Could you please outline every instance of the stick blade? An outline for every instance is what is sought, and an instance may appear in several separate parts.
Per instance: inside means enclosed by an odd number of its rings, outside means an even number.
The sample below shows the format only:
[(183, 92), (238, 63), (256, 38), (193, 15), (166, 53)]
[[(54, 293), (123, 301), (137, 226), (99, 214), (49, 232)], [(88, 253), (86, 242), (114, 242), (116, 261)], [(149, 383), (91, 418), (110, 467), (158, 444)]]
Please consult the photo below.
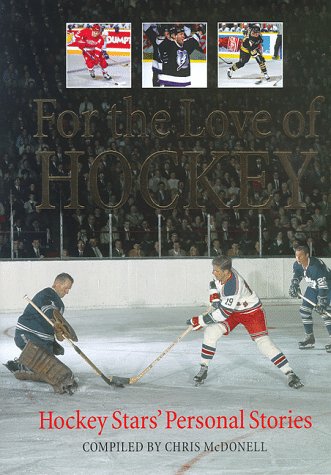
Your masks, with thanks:
[(130, 378), (121, 377), (115, 376), (110, 376), (109, 378), (111, 382), (111, 384), (117, 387), (123, 387), (128, 384), (130, 384)]

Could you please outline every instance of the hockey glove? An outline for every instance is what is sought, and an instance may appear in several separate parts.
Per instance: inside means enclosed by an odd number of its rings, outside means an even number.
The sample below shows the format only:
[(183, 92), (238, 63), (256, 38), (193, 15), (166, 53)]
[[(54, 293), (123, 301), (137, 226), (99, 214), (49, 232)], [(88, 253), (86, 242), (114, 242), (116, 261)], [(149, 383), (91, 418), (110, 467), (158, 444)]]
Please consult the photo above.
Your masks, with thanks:
[(193, 326), (193, 330), (197, 331), (206, 326), (210, 324), (217, 323), (212, 316), (211, 313), (207, 313), (197, 316), (195, 316), (188, 320), (187, 321), (186, 323)]
[(317, 299), (317, 303), (315, 309), (318, 313), (322, 315), (325, 313), (326, 313), (327, 305), (327, 297), (318, 296)]
[(187, 320), (187, 325), (192, 325), (194, 331), (198, 331), (199, 330), (205, 326), (203, 320), (203, 316), (199, 315), (201, 316), (195, 316), (190, 319)]
[(300, 291), (299, 281), (297, 278), (293, 278), (295, 279), (292, 279), (291, 284), (289, 288), (289, 293), (290, 297), (295, 298), (297, 298)]
[(206, 29), (204, 24), (199, 24), (197, 28), (197, 32), (200, 32), (203, 36), (206, 32)]

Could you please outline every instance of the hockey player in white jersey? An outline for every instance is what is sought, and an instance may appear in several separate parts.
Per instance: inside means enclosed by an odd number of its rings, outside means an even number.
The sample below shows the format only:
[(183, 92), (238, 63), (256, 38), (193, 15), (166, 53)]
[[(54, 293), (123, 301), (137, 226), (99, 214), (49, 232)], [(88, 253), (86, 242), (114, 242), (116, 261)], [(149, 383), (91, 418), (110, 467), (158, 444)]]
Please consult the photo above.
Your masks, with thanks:
[(193, 326), (193, 330), (205, 329), (201, 353), (201, 369), (194, 378), (196, 385), (203, 383), (207, 376), (209, 364), (215, 355), (217, 342), (221, 337), (229, 334), (239, 324), (243, 325), (252, 339), (256, 343), (259, 350), (266, 357), (287, 376), (288, 386), (297, 389), (303, 386), (299, 378), (292, 370), (285, 355), (273, 342), (269, 336), (266, 324), (265, 316), (260, 299), (236, 270), (232, 268), (232, 259), (227, 256), (217, 256), (212, 260), (214, 280), (210, 284), (210, 301), (212, 308), (208, 313), (193, 317), (186, 322)]

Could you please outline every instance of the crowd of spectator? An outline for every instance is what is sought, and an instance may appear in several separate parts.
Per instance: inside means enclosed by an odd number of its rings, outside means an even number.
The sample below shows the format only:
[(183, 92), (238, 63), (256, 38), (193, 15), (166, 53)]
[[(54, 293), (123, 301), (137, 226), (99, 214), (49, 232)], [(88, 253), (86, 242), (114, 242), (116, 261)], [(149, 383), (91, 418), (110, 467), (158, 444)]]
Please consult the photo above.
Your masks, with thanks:
[[(117, 19), (132, 23), (132, 88), (128, 90), (74, 90), (65, 88), (65, 50), (64, 25), (69, 21), (108, 21), (101, 6), (91, 1), (41, 2), (38, 7), (25, 0), (19, 3), (6, 0), (1, 3), (1, 20), (7, 27), (0, 30), (3, 48), (0, 60), (2, 74), (0, 170), (0, 258), (91, 257), (111, 257), (200, 256), (226, 254), (233, 256), (292, 256), (295, 240), (303, 238), (308, 241), (312, 255), (331, 257), (330, 149), (331, 141), (327, 134), (331, 117), (330, 104), (321, 105), (316, 125), (316, 138), (289, 139), (282, 131), (282, 119), (288, 110), (307, 110), (312, 99), (319, 95), (326, 96), (330, 87), (328, 35), (323, 33), (330, 21), (326, 0), (317, 0), (313, 6), (307, 1), (299, 2), (302, 8), (290, 6), (290, 1), (276, 1), (265, 7), (255, 0), (249, 5), (256, 18), (275, 18), (286, 23), (287, 47), (284, 65), (284, 89), (276, 91), (264, 90), (242, 92), (217, 89), (217, 33), (208, 30), (208, 90), (141, 90), (141, 22), (181, 17), (181, 2), (157, 1), (157, 11), (149, 1), (137, 0), (102, 2), (111, 6), (111, 15)], [(261, 140), (248, 131), (243, 137), (227, 134), (218, 140), (208, 137), (184, 138), (179, 135), (182, 128), (182, 109), (178, 106), (180, 98), (194, 98), (192, 128), (198, 134), (204, 119), (213, 110), (268, 110), (274, 119), (271, 137)], [(94, 158), (104, 150), (116, 150), (128, 158), (132, 170), (133, 184), (129, 198), (121, 208), (109, 211), (96, 206), (91, 197), (88, 175)], [(125, 95), (131, 95), (135, 108), (144, 110), (147, 116), (161, 109), (168, 110), (173, 120), (171, 132), (166, 139), (158, 139), (150, 133), (144, 138), (140, 137), (139, 122), (133, 124), (133, 138), (113, 138), (107, 115), (113, 104), (123, 111)], [(100, 116), (96, 126), (92, 119), (93, 138), (63, 139), (51, 122), (44, 125), (48, 138), (36, 138), (36, 98), (56, 98), (58, 112), (70, 109), (81, 115), (87, 110), (98, 109)], [(68, 185), (51, 184), (52, 202), (57, 204), (57, 210), (37, 210), (41, 199), (41, 162), (36, 152), (44, 150), (54, 151), (50, 161), (50, 174), (60, 176), (70, 175), (68, 150), (84, 151), (79, 166), (79, 200), (84, 209), (58, 211), (68, 202)], [(211, 152), (216, 149), (230, 152), (207, 177), (213, 189), (225, 204), (224, 208), (217, 208), (203, 188), (198, 188), (198, 201), (203, 208), (188, 211), (190, 170), (187, 150), (199, 151), (201, 155), (200, 172), (211, 162)], [(265, 210), (241, 209), (235, 207), (241, 200), (240, 164), (237, 151), (268, 151), (269, 165), (256, 156), (250, 163), (251, 176), (266, 174), (265, 187), (256, 181), (249, 189), (249, 204), (257, 206), (272, 197), (271, 210)], [(123, 192), (124, 176), (120, 163), (113, 158), (100, 161), (98, 172), (98, 191), (103, 202), (112, 205), (118, 203)], [(292, 167), (299, 173), (303, 160), (300, 152), (311, 150), (317, 153), (300, 180), (300, 196), (305, 208), (287, 209), (292, 192), (291, 183), (275, 154), (279, 150), (290, 150)], [(176, 209), (163, 211), (152, 208), (143, 199), (137, 178), (144, 160), (153, 153), (164, 149), (177, 151), (179, 159), (178, 165), (166, 158), (155, 160), (150, 166), (148, 188), (154, 201), (164, 206), (179, 194)], [(223, 1), (217, 3), (207, 0), (204, 4), (210, 26), (227, 8), (227, 16), (245, 20), (248, 14), (243, 6), (236, 8)], [(189, 4), (192, 19), (201, 18), (201, 2), (193, 1)], [(118, 131), (125, 130), (125, 118), (118, 117)], [(262, 251), (259, 238), (259, 222), (262, 227)], [(158, 225), (161, 221), (161, 242), (158, 241)]]

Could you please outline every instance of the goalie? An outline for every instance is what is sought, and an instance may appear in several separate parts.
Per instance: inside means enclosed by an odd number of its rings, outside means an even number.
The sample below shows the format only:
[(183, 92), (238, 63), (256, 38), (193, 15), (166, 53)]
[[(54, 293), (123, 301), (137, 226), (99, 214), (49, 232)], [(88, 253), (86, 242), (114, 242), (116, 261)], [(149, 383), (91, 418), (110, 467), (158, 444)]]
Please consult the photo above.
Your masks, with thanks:
[(35, 295), (32, 302), (53, 322), (53, 326), (29, 303), (18, 320), (14, 339), (15, 343), (22, 351), (19, 358), (8, 362), (4, 365), (20, 380), (41, 381), (50, 384), (56, 392), (61, 394), (66, 393), (72, 394), (77, 387), (77, 383), (71, 370), (54, 355), (64, 355), (64, 349), (55, 339), (62, 341), (65, 337), (77, 342), (77, 336), (72, 328), (62, 315), (64, 308), (62, 299), (70, 290), (73, 284), (73, 279), (68, 273), (61, 273), (56, 277), (52, 286), (42, 290)]

